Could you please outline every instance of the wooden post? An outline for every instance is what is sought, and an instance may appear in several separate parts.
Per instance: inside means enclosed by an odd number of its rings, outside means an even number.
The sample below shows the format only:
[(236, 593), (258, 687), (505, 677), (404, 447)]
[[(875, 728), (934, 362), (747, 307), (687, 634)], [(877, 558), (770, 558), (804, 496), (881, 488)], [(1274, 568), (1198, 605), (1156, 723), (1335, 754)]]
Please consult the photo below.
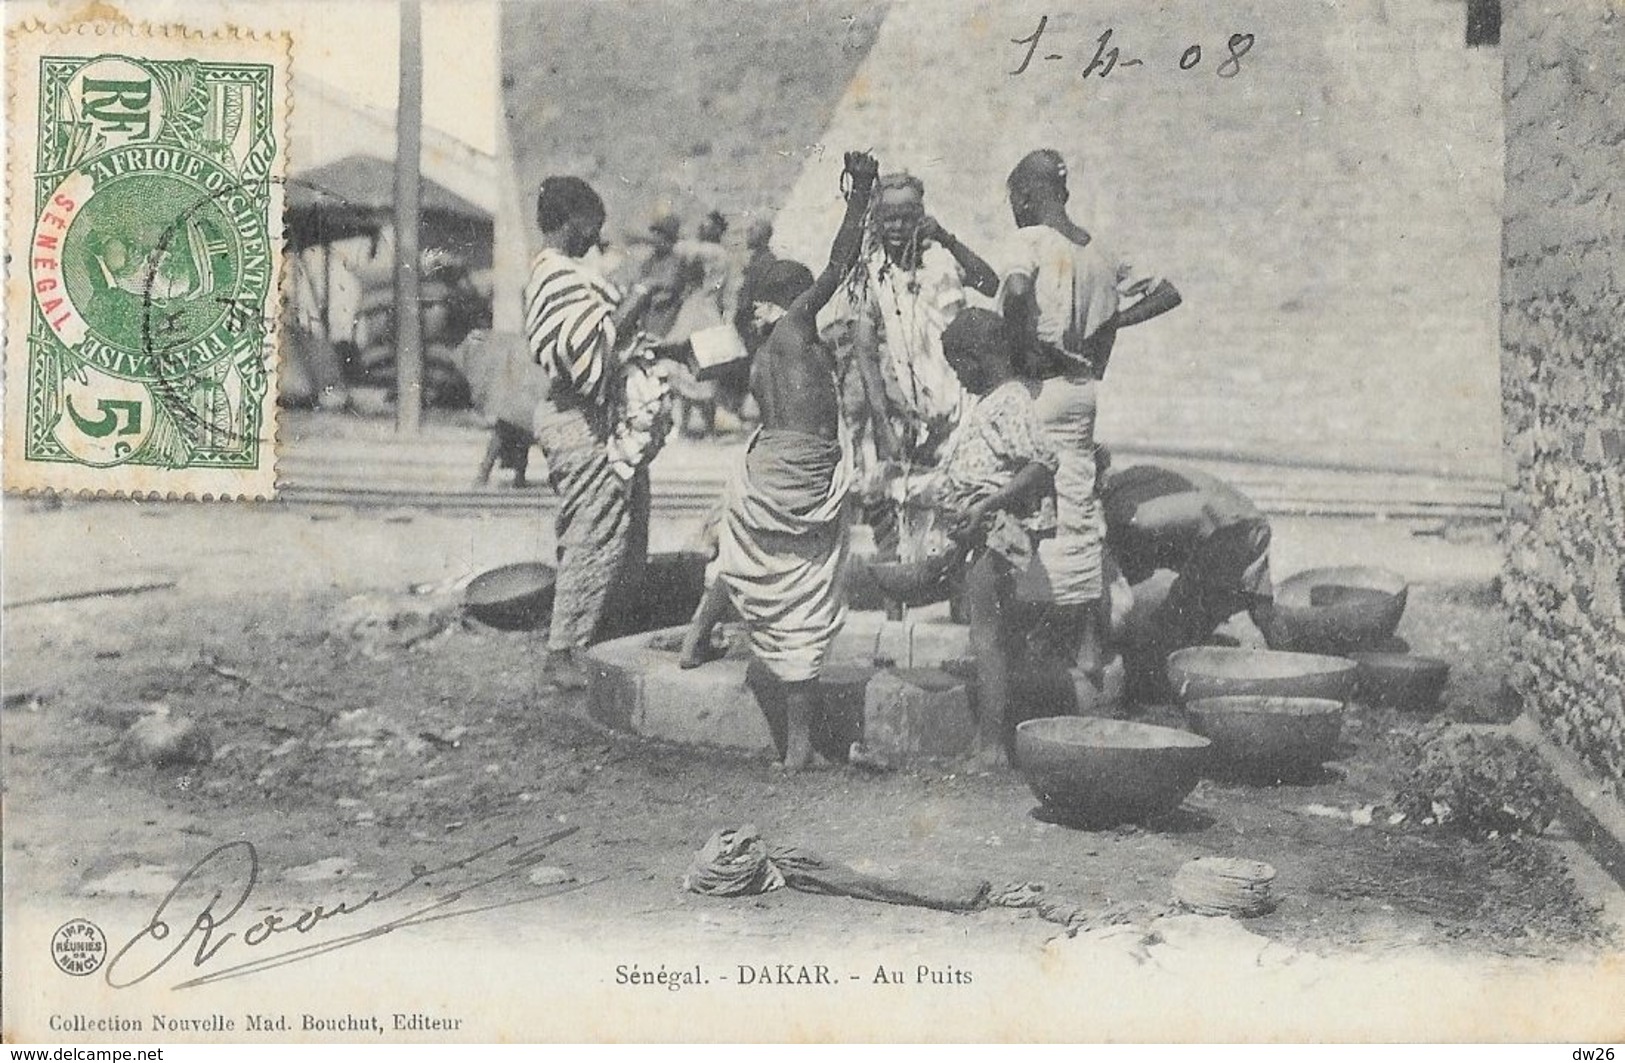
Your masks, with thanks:
[(332, 280), (331, 255), (331, 242), (323, 242), (322, 247), (322, 270), (321, 327), (323, 341), (332, 344), (331, 321), (331, 284)]
[(523, 330), (523, 289), (526, 282), (530, 257), (529, 237), (533, 231), (527, 215), (517, 171), (506, 111), (506, 91), (500, 86), (506, 57), (502, 32), (503, 20), (509, 16), (510, 5), (498, 3), (492, 76), (497, 82), (496, 168), (499, 194), (495, 217), (493, 256), (494, 260), (493, 331), (521, 334)]
[(1466, 43), (1468, 47), (1493, 46), (1499, 45), (1502, 19), (1501, 0), (1468, 0), (1467, 11)]
[(421, 259), (419, 246), (422, 89), (421, 0), (400, 0), (400, 70), (397, 115), (397, 151), (395, 163), (395, 256), (394, 260), (396, 337), (397, 433), (417, 434), (421, 429), (423, 365), (420, 288)]

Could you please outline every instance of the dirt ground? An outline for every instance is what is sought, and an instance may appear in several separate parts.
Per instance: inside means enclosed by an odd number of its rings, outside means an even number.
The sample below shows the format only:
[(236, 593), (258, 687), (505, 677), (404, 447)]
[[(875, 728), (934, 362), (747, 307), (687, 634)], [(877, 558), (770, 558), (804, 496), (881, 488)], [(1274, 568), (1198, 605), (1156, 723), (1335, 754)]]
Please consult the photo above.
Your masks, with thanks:
[[(1085, 831), (1046, 822), (1018, 775), (970, 773), (951, 763), (874, 776), (849, 769), (786, 779), (762, 756), (680, 747), (607, 731), (586, 718), (582, 697), (551, 695), (537, 684), (541, 638), (458, 624), (414, 646), (369, 656), (329, 632), (348, 598), (441, 580), (503, 561), (546, 556), (550, 533), (534, 518), (387, 514), (282, 506), (228, 507), (71, 502), (59, 510), (8, 499), (5, 642), (5, 889), (15, 898), (150, 896), (217, 843), (251, 838), (267, 865), (363, 879), (560, 824), (578, 828), (548, 858), (585, 885), (558, 902), (583, 919), (633, 927), (708, 918), (739, 942), (837, 930), (913, 939), (950, 925), (968, 940), (1043, 940), (1060, 929), (1008, 910), (967, 917), (789, 893), (727, 902), (685, 894), (677, 885), (693, 853), (714, 829), (752, 821), (775, 843), (803, 845), (881, 875), (1046, 883), (1051, 893), (1093, 910), (1167, 903), (1171, 876), (1186, 859), (1213, 853), (1265, 860), (1278, 868), (1278, 910), (1247, 925), (1270, 938), (1318, 952), (1420, 949), (1557, 958), (1608, 946), (1608, 931), (1570, 879), (1559, 848), (1546, 838), (1476, 843), (1386, 821), (1385, 809), (1407, 764), (1398, 740), (1424, 723), (1386, 710), (1351, 708), (1340, 756), (1317, 778), (1272, 787), (1203, 781), (1179, 813), (1154, 826)], [(1415, 581), (1401, 637), (1455, 664), (1445, 714), (1468, 722), (1504, 718), (1498, 695), (1503, 655), (1493, 527), (1468, 526), (1425, 537), (1399, 523), (1278, 520), (1276, 560), (1282, 574), (1329, 561), (1381, 559)], [(116, 756), (123, 727), (155, 703), (207, 730), (215, 753), (204, 767), (127, 766)], [(175, 585), (129, 596), (26, 605), (38, 596), (149, 579)], [(657, 524), (654, 549), (678, 546), (689, 528)], [(1347, 814), (1374, 806), (1372, 825), (1357, 827)]]

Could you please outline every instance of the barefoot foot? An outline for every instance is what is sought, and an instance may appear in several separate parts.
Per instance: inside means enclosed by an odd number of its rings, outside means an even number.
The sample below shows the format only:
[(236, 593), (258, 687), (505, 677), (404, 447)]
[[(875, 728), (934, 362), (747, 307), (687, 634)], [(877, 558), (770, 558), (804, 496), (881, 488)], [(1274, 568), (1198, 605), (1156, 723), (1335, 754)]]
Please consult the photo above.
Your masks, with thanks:
[(699, 640), (691, 641), (685, 638), (678, 662), (680, 669), (691, 670), (725, 657), (727, 652), (727, 646), (718, 646), (709, 636)]
[(570, 651), (555, 651), (549, 655), (545, 671), (546, 682), (556, 690), (563, 692), (578, 691), (586, 689), (588, 685), (587, 675)]
[(814, 765), (814, 753), (806, 736), (798, 743), (793, 733), (787, 744), (786, 754), (780, 765), (785, 774), (795, 774), (812, 769)]

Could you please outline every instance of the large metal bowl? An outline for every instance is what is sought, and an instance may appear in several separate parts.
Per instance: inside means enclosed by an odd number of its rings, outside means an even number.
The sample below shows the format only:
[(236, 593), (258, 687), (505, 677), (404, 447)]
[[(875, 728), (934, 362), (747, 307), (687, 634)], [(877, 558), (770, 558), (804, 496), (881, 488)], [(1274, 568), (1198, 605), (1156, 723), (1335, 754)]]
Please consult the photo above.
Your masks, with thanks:
[(1313, 766), (1335, 755), (1343, 717), (1344, 702), (1329, 699), (1269, 696), (1230, 696), (1195, 700), (1187, 703), (1184, 710), (1194, 730), (1213, 741), (1213, 759), (1241, 766)]
[[(676, 552), (649, 555), (644, 565), (631, 571), (633, 577), (612, 585), (593, 641), (602, 641), (685, 624), (691, 618), (703, 595), (707, 556), (698, 553)], [(554, 566), (539, 562), (520, 562), (484, 572), (467, 584), (464, 601), (467, 612), (482, 622), (504, 630), (536, 630), (550, 623), (557, 575)]]
[(1205, 698), (1241, 695), (1324, 698), (1346, 703), (1354, 697), (1357, 683), (1357, 665), (1345, 658), (1312, 654), (1202, 646), (1178, 651), (1167, 659), (1167, 674), (1173, 696), (1182, 704)]
[(1276, 587), (1273, 618), (1266, 634), (1272, 648), (1310, 652), (1337, 652), (1360, 648), (1372, 648), (1393, 636), (1407, 605), (1408, 585), (1403, 577), (1386, 569), (1356, 566), (1312, 569), (1292, 576)]
[(1197, 784), (1210, 744), (1209, 740), (1182, 730), (1126, 721), (1084, 717), (1052, 717), (1025, 721), (1016, 727), (1016, 763), (1038, 800), (1065, 818), (1094, 825), (1151, 818), (1173, 811)]
[(554, 597), (556, 574), (553, 567), (539, 562), (521, 562), (500, 567), (480, 574), (465, 587), (464, 604), (469, 614), (484, 623), (505, 630), (528, 630), (541, 627), (550, 620)]
[(694, 614), (704, 594), (706, 569), (710, 559), (703, 553), (679, 551), (649, 554), (642, 568), (635, 570), (636, 577), (613, 585), (593, 640), (604, 641), (633, 634), (686, 624)]
[(1436, 709), (1448, 681), (1450, 665), (1439, 659), (1402, 653), (1354, 653), (1358, 668), (1359, 696), (1368, 704), (1393, 707), (1416, 712), (1430, 712)]
[(870, 561), (853, 563), (854, 575), (848, 578), (860, 579), (865, 576), (877, 588), (882, 599), (895, 601), (914, 608), (950, 600), (956, 589), (953, 570), (955, 566), (953, 557), (939, 555), (915, 561)]

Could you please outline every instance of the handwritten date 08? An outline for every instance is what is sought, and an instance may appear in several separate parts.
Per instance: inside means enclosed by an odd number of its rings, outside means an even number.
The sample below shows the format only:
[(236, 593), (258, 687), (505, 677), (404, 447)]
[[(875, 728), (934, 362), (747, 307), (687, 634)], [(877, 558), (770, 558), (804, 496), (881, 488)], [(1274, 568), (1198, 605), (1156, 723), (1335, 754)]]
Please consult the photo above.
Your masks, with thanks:
[[(1096, 39), (1094, 53), (1082, 71), (1082, 77), (1107, 77), (1120, 67), (1125, 68), (1144, 65), (1143, 59), (1124, 56), (1121, 48), (1113, 43), (1114, 29), (1108, 28)], [(1011, 39), (1012, 44), (1026, 49), (1018, 67), (1009, 72), (1012, 77), (1027, 73), (1036, 57), (1045, 62), (1061, 61), (1067, 57), (1058, 52), (1048, 51), (1040, 55), (1039, 46), (1048, 27), (1048, 14), (1041, 16), (1034, 31), (1025, 37)], [(1227, 56), (1219, 62), (1215, 72), (1220, 78), (1234, 78), (1242, 69), (1241, 60), (1255, 44), (1255, 35), (1250, 33), (1232, 33), (1227, 40)], [(1203, 63), (1203, 49), (1199, 43), (1193, 43), (1182, 52), (1176, 63), (1181, 71), (1192, 71)]]

